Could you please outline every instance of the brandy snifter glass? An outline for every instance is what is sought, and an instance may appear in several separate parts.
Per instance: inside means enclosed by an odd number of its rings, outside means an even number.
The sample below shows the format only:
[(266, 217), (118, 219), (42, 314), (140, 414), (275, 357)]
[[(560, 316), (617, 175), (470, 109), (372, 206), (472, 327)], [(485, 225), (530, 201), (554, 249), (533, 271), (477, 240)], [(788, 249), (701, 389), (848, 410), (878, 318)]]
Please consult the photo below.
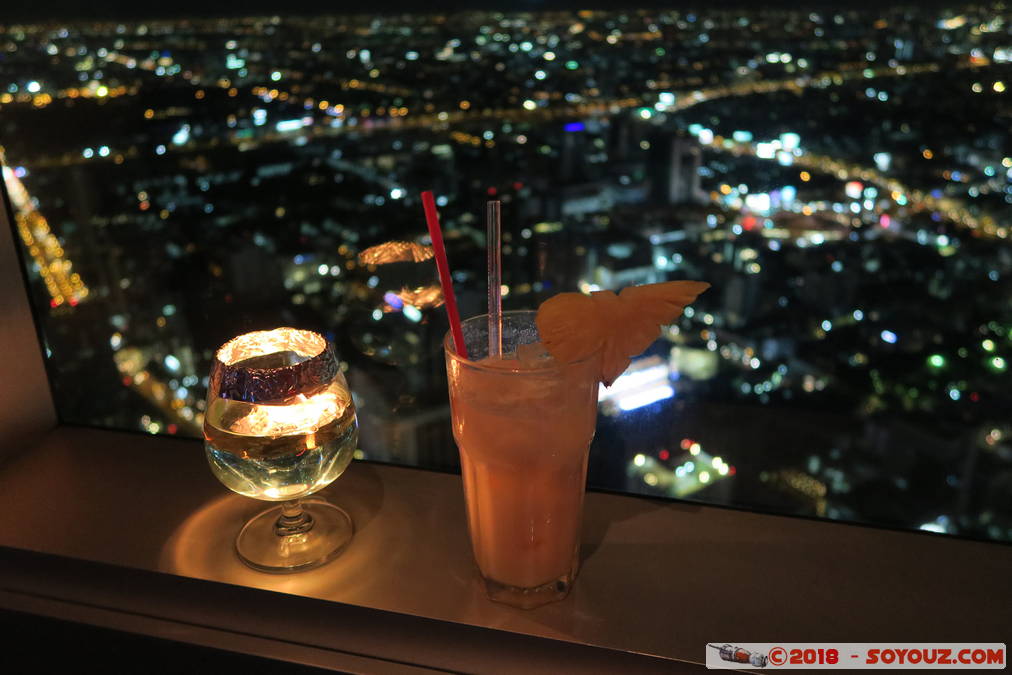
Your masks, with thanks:
[(285, 327), (239, 335), (217, 350), (209, 381), (204, 430), (206, 455), (214, 475), (228, 488), (244, 496), (282, 503), (260, 513), (242, 527), (235, 542), (238, 556), (253, 568), (268, 572), (292, 572), (316, 567), (336, 557), (350, 541), (355, 529), (347, 512), (319, 497), (304, 500), (340, 477), (351, 461), (358, 442), (358, 425), (352, 397), (331, 344), (316, 332)]

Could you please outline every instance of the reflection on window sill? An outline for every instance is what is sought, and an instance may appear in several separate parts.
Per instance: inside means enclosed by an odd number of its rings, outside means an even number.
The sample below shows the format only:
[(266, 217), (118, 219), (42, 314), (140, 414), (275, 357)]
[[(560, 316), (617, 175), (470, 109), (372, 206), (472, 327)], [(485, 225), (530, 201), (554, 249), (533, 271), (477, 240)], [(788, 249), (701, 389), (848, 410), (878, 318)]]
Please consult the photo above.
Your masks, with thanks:
[[(433, 621), (442, 625), (480, 627), (538, 638), (567, 649), (588, 645), (614, 655), (651, 655), (643, 667), (702, 662), (705, 643), (730, 633), (753, 639), (825, 639), (831, 635), (872, 640), (894, 634), (897, 626), (922, 640), (984, 639), (967, 633), (959, 617), (980, 616), (976, 632), (1010, 625), (1010, 609), (992, 601), (1012, 561), (1012, 547), (736, 511), (727, 509), (589, 492), (586, 501), (581, 574), (569, 599), (528, 612), (493, 604), (483, 596), (468, 544), (459, 476), (357, 462), (324, 495), (350, 512), (359, 529), (348, 551), (326, 566), (296, 575), (267, 575), (244, 567), (231, 548), (239, 523), (263, 505), (226, 492), (212, 477), (196, 442), (62, 426), (0, 472), (1, 545), (140, 570), (323, 601), (337, 613), (350, 606)], [(811, 621), (810, 607), (833, 608), (835, 630), (828, 633)], [(257, 632), (271, 637), (279, 628), (266, 608)], [(958, 591), (938, 588), (937, 578), (963, 578)], [(156, 615), (162, 610), (157, 599), (147, 612)], [(778, 619), (772, 632), (770, 613)]]

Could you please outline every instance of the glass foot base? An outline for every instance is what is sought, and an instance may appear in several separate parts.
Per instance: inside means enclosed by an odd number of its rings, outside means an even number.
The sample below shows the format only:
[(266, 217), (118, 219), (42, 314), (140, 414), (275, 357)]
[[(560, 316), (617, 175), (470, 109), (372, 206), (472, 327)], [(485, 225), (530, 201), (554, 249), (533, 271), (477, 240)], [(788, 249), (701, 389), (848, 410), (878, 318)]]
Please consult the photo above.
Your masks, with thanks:
[(531, 609), (562, 600), (567, 596), (572, 586), (573, 576), (567, 575), (556, 580), (536, 587), (524, 588), (507, 585), (483, 577), (486, 592), (490, 600), (521, 609)]
[(279, 535), (277, 527), (283, 506), (279, 505), (262, 512), (248, 521), (239, 533), (235, 546), (240, 559), (249, 566), (260, 571), (274, 573), (286, 573), (302, 571), (323, 565), (338, 556), (351, 541), (354, 531), (352, 520), (345, 511), (321, 498), (301, 499), (302, 510), (312, 519), (312, 526), (305, 532)]

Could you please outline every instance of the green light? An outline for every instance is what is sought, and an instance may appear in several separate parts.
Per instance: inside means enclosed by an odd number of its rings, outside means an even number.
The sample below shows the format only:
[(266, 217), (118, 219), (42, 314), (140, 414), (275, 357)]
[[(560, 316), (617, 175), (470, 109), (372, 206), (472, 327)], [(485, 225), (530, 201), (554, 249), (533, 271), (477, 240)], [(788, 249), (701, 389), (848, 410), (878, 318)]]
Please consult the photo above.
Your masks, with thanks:
[(992, 352), (995, 350), (996, 346), (993, 341), (989, 339), (986, 339), (982, 342), (982, 346), (985, 351)]
[(565, 65), (566, 69), (571, 70), (575, 70), (579, 68), (579, 65), (577, 61), (573, 60), (568, 60)]
[(938, 354), (933, 354), (928, 358), (928, 362), (931, 367), (936, 368), (941, 368), (945, 366), (946, 360), (942, 355)]
[(1005, 359), (1001, 357), (993, 357), (990, 362), (992, 367), (996, 370), (1000, 372), (1005, 372), (1007, 365)]

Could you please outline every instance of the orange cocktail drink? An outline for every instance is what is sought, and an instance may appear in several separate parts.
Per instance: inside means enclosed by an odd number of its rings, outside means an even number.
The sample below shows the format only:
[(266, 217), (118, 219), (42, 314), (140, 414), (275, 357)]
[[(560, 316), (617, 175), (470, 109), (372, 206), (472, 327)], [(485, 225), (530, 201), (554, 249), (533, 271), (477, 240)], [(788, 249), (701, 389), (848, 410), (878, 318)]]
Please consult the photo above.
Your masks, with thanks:
[(454, 436), (459, 449), (471, 541), (475, 558), (490, 598), (523, 607), (533, 607), (565, 597), (577, 572), (581, 522), (588, 453), (596, 422), (599, 363), (595, 353), (573, 363), (560, 364), (546, 353), (538, 340), (533, 310), (503, 314), (503, 357), (487, 357), (487, 316), (473, 317), (462, 324), (469, 360), (458, 356), (448, 335), (445, 345)]

